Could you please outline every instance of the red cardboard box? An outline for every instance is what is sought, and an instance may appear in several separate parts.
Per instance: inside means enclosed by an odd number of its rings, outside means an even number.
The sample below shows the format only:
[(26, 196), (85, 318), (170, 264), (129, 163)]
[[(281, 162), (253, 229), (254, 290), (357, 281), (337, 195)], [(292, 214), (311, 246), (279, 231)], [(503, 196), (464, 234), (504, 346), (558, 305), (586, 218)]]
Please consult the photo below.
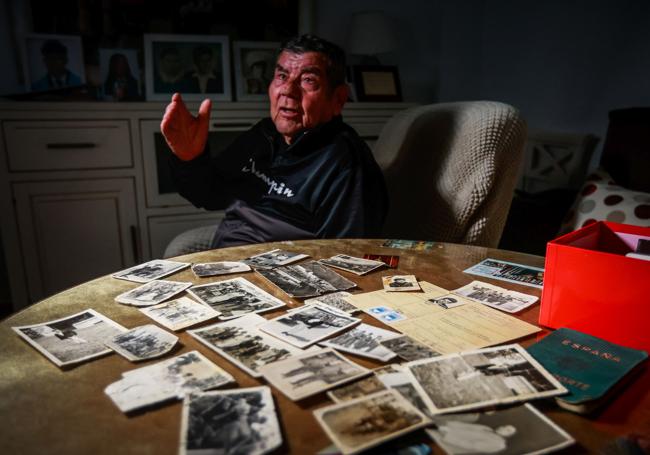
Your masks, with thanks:
[(650, 227), (642, 227), (606, 222), (597, 222), (547, 243), (544, 283), (542, 292), (539, 324), (553, 328), (566, 327), (584, 332), (624, 346), (650, 351), (650, 261), (626, 257), (625, 253), (634, 252), (639, 238), (650, 238)]

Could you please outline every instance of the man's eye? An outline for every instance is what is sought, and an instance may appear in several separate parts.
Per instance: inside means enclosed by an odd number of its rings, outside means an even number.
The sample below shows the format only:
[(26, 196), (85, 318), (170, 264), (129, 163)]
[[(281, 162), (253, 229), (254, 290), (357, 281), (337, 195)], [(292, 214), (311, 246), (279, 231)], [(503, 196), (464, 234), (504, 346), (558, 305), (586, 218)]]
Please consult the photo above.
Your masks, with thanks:
[(280, 80), (286, 80), (287, 76), (285, 73), (276, 73), (276, 78)]

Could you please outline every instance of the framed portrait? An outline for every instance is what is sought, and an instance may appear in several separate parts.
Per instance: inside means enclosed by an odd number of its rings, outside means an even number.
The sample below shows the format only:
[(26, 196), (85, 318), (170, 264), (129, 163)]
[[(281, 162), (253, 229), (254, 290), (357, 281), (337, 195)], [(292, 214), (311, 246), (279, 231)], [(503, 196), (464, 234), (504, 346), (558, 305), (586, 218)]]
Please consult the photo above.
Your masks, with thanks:
[(101, 79), (101, 91), (104, 99), (110, 101), (135, 101), (141, 99), (140, 85), (140, 68), (138, 62), (138, 51), (135, 49), (99, 49), (99, 59)]
[(34, 92), (40, 92), (84, 85), (86, 81), (85, 76), (82, 44), (81, 37), (68, 35), (29, 34), (25, 36), (23, 58), (26, 83), (26, 90)]
[(277, 50), (280, 46), (279, 42), (234, 41), (233, 46), (235, 69), (236, 91), (238, 100), (247, 101), (264, 101), (268, 99), (268, 87), (274, 75), (276, 60), (276, 54)]
[(401, 89), (397, 67), (395, 66), (368, 66), (360, 65), (353, 67), (353, 71), (356, 94), (358, 101), (383, 101), (387, 102), (402, 101)]
[(144, 34), (146, 100), (168, 101), (173, 93), (180, 92), (186, 100), (201, 100), (207, 97), (215, 100), (228, 101), (232, 100), (229, 40), (227, 36), (213, 35), (178, 35)]

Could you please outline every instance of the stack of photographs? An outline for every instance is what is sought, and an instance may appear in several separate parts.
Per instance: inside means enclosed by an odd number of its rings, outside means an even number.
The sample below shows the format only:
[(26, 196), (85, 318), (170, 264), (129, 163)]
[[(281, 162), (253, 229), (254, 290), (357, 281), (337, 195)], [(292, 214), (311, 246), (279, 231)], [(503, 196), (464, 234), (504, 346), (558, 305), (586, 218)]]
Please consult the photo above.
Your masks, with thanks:
[(275, 249), (258, 255), (252, 256), (241, 261), (242, 262), (256, 269), (268, 269), (280, 266), (284, 266), (303, 259), (310, 256), (305, 254), (295, 253), (279, 249)]
[(234, 383), (233, 377), (216, 365), (211, 362), (197, 351), (192, 351), (158, 363), (123, 373), (122, 378), (106, 387), (105, 392), (119, 409), (125, 413), (173, 399), (182, 399), (187, 393), (206, 390)]
[(171, 351), (178, 341), (177, 337), (163, 330), (152, 324), (137, 327), (115, 336), (105, 344), (119, 354), (131, 361), (135, 362), (159, 357), (166, 354)]
[(417, 388), (415, 387), (413, 379), (411, 375), (404, 371), (397, 371), (377, 376), (380, 381), (386, 388), (393, 389), (400, 393), (405, 399), (420, 411), (429, 417), (432, 416), (423, 398)]
[(226, 391), (204, 392), (193, 393), (184, 398), (182, 415), (180, 454), (195, 455), (210, 453), (219, 454), (244, 454), (260, 455), (269, 453), (282, 445), (282, 437), (270, 389), (265, 386)]
[(336, 403), (342, 403), (388, 389), (380, 379), (385, 375), (402, 372), (393, 365), (386, 365), (372, 370), (373, 374), (356, 381), (347, 384), (327, 392), (328, 397)]
[(99, 357), (114, 352), (104, 344), (116, 335), (126, 332), (127, 329), (92, 309), (88, 309), (73, 315), (47, 322), (31, 325), (12, 327), (15, 332), (57, 366), (64, 367)]
[(352, 315), (361, 311), (361, 310), (346, 301), (346, 298), (351, 296), (352, 294), (342, 291), (344, 292), (337, 292), (310, 299), (304, 301), (305, 305), (318, 304), (329, 306), (335, 309)]
[(359, 275), (364, 275), (372, 271), (385, 266), (384, 262), (365, 259), (354, 257), (347, 255), (339, 254), (327, 259), (320, 260), (320, 262), (326, 265)]
[(387, 330), (367, 324), (360, 324), (360, 325), (333, 338), (327, 340), (320, 343), (323, 346), (330, 347), (345, 352), (386, 362), (397, 356), (394, 352), (381, 345), (381, 341), (393, 338), (400, 337), (400, 333)]
[(191, 269), (194, 274), (199, 278), (247, 272), (252, 270), (249, 265), (239, 262), (235, 262), (221, 261), (223, 262), (201, 263), (192, 264)]
[(113, 278), (142, 283), (144, 283), (167, 276), (190, 266), (192, 264), (166, 260), (156, 259), (118, 272), (112, 275)]
[(380, 341), (381, 345), (391, 351), (404, 360), (408, 361), (412, 361), (440, 356), (440, 354), (423, 344), (406, 335), (395, 337)]
[(284, 306), (286, 304), (243, 278), (240, 277), (193, 287), (187, 291), (199, 301), (220, 313), (220, 319), (225, 320), (235, 318), (248, 313), (259, 313), (273, 310)]
[(506, 289), (487, 283), (479, 281), (474, 281), (469, 284), (453, 291), (453, 293), (485, 305), (510, 313), (515, 313), (524, 309), (537, 302), (538, 298), (530, 295)]
[(182, 292), (193, 284), (189, 282), (180, 282), (161, 280), (154, 280), (119, 295), (115, 299), (116, 302), (140, 307), (156, 305)]
[(140, 309), (140, 311), (152, 319), (170, 330), (177, 331), (217, 317), (220, 313), (207, 306), (199, 303), (187, 297), (183, 297), (154, 306)]
[(343, 277), (314, 260), (299, 264), (279, 267), (271, 269), (257, 269), (257, 272), (283, 291), (291, 297), (300, 299), (317, 296), (328, 292), (343, 291), (356, 287), (355, 283)]

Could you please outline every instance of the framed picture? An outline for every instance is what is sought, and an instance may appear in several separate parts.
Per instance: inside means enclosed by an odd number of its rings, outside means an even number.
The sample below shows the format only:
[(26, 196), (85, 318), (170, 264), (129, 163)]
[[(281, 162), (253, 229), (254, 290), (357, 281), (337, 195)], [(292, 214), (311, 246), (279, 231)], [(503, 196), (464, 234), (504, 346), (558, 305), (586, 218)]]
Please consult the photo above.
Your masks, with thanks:
[(397, 101), (402, 101), (401, 87), (400, 85), (398, 71), (396, 66), (365, 66), (362, 65), (353, 67), (354, 81), (355, 82), (356, 94), (358, 101), (384, 101), (388, 102)]
[(235, 75), (237, 95), (237, 100), (264, 101), (268, 99), (268, 87), (274, 75), (276, 60), (276, 51), (280, 46), (280, 42), (267, 42), (235, 41), (233, 47), (235, 66)]
[(215, 100), (228, 101), (232, 99), (231, 89), (229, 40), (227, 36), (211, 35), (178, 35), (144, 34), (146, 100), (168, 101), (173, 93), (180, 92), (186, 100), (201, 100), (207, 97)]
[(85, 82), (85, 76), (81, 38), (79, 36), (61, 35), (30, 34), (25, 36), (23, 61), (26, 78), (26, 87), (28, 91), (40, 92), (54, 90), (69, 87), (82, 86)]
[(140, 71), (136, 49), (99, 49), (99, 57), (101, 80), (101, 88), (104, 99), (112, 101), (131, 101), (140, 99)]

